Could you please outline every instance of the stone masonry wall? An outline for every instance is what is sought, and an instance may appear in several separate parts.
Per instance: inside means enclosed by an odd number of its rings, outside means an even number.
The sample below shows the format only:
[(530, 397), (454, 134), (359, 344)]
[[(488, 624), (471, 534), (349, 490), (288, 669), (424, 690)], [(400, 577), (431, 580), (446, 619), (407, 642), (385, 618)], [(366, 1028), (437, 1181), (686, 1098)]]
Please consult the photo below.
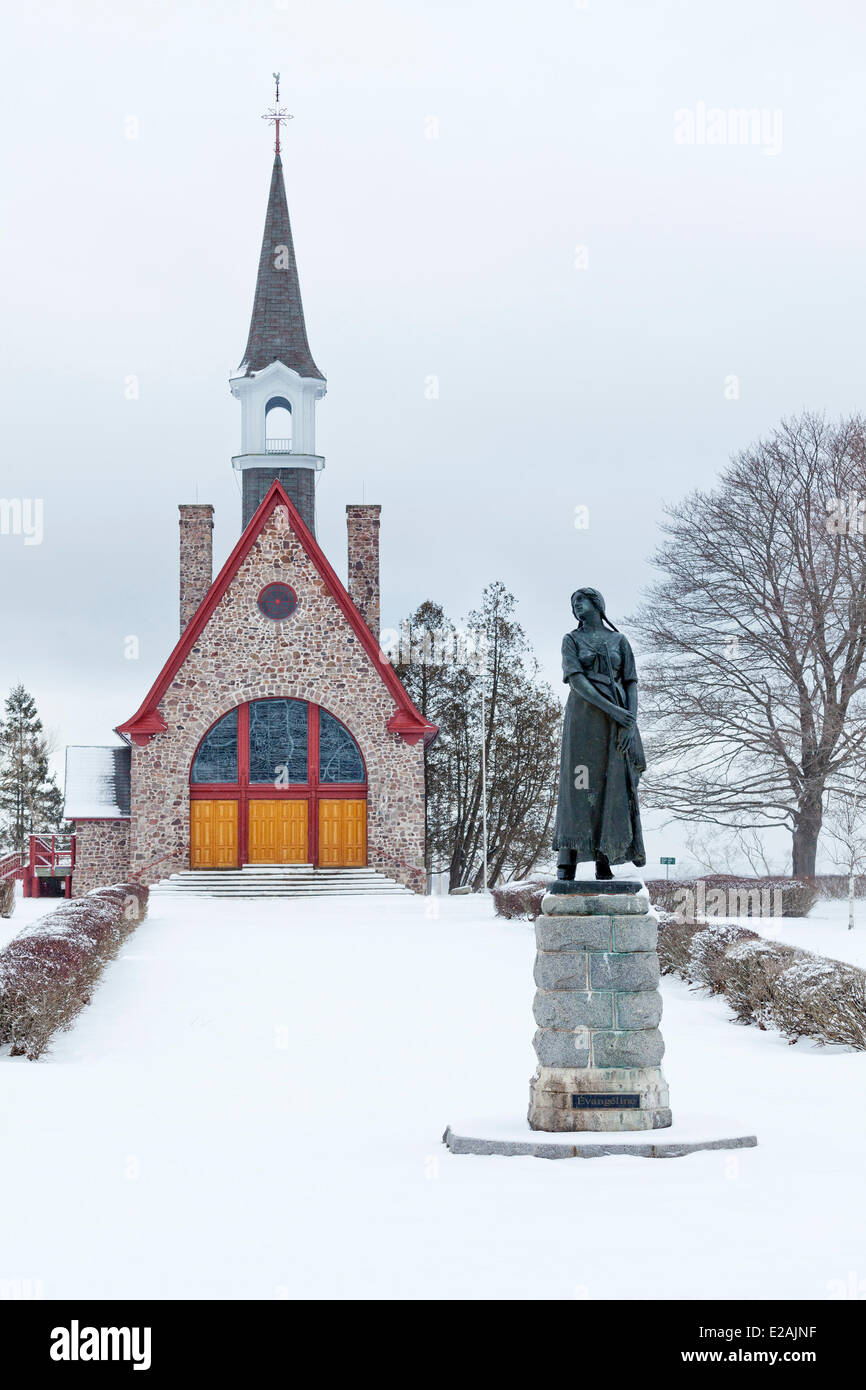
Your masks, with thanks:
[[(425, 891), (423, 744), (409, 745), (385, 727), (396, 706), (377, 670), (291, 529), (286, 508), (277, 507), (161, 701), (159, 710), (169, 729), (132, 752), (131, 871), (148, 884), (189, 865), (189, 771), (198, 743), (209, 727), (228, 710), (248, 700), (271, 697), (290, 697), (318, 703), (344, 722), (356, 738), (366, 762), (368, 778), (368, 864), (419, 892)], [(292, 584), (300, 600), (293, 616), (275, 623), (258, 613), (257, 598), (264, 585), (279, 580)]]
[(72, 886), (73, 897), (80, 897), (93, 889), (127, 881), (130, 876), (130, 821), (126, 819), (75, 820), (76, 857)]
[(380, 589), (379, 536), (381, 507), (377, 505), (348, 505), (346, 509), (348, 537), (348, 590), (350, 595), (377, 641), (380, 636)]
[(182, 634), (212, 584), (212, 554), (213, 506), (208, 504), (200, 505), (183, 504), (179, 506), (180, 518), (180, 633)]

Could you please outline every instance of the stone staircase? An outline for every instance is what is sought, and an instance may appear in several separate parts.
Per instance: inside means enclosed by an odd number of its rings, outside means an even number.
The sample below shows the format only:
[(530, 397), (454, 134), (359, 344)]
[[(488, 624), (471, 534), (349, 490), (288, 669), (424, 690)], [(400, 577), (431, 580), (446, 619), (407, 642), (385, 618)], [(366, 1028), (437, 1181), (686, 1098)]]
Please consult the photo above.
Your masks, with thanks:
[(180, 895), (202, 897), (251, 899), (263, 897), (311, 897), (369, 895), (413, 895), (409, 889), (371, 868), (319, 868), (309, 864), (292, 865), (244, 865), (241, 869), (183, 870), (153, 885), (149, 891), (152, 898)]

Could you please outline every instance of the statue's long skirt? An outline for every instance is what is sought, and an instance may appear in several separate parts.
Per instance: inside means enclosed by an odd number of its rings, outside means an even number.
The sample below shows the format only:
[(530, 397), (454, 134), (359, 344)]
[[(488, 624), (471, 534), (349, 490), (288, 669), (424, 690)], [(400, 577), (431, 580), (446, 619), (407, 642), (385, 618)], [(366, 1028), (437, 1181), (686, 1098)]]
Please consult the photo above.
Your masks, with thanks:
[(646, 860), (635, 787), (626, 760), (616, 747), (617, 725), (605, 714), (572, 690), (569, 694), (564, 719), (558, 803), (553, 848), (576, 850), (578, 862), (591, 861), (600, 850), (612, 864), (632, 863), (636, 866), (644, 865)]

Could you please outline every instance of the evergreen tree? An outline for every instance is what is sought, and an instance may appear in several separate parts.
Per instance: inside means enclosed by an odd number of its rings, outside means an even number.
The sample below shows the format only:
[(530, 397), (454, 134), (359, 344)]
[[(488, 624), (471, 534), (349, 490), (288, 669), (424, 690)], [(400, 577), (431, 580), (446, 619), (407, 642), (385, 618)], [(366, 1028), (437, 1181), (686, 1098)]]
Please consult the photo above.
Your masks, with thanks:
[(33, 699), (20, 682), (11, 691), (5, 702), (4, 716), (0, 723), (0, 838), (11, 850), (24, 850), (29, 833), (47, 830), (56, 831), (62, 827), (62, 793), (49, 769), (49, 746)]

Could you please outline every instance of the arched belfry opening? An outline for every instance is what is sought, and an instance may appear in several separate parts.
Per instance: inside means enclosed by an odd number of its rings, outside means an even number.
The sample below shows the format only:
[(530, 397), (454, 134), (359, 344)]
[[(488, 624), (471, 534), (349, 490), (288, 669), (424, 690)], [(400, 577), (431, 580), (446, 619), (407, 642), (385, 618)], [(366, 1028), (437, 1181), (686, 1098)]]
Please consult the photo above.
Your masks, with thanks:
[(292, 453), (293, 448), (293, 418), (291, 402), (284, 396), (274, 396), (265, 404), (265, 428), (266, 452), (270, 454)]

